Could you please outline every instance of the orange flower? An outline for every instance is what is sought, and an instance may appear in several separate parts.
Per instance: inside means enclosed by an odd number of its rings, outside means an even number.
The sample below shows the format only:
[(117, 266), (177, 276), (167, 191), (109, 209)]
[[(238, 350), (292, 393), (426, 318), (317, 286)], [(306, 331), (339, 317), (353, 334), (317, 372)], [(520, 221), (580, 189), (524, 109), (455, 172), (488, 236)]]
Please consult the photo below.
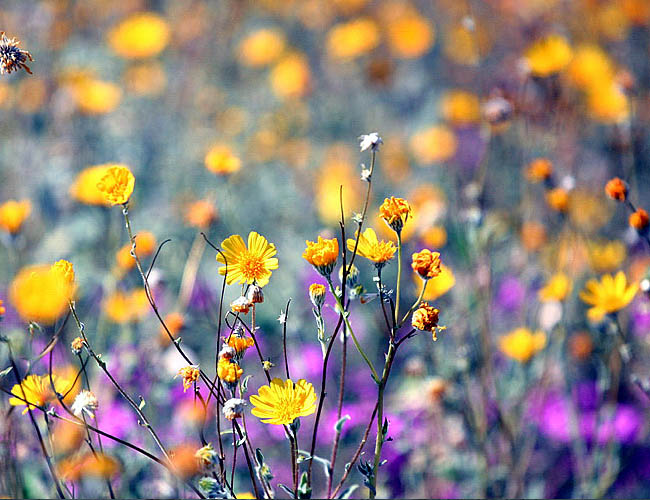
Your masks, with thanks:
[(568, 209), (569, 201), (569, 194), (565, 189), (561, 188), (555, 188), (548, 191), (546, 195), (546, 199), (549, 206), (553, 209), (559, 212), (564, 212)]
[(129, 168), (125, 165), (117, 164), (110, 167), (97, 185), (97, 189), (102, 193), (106, 201), (112, 205), (123, 204), (127, 203), (134, 189), (135, 179)]
[(217, 216), (217, 211), (212, 202), (205, 200), (198, 200), (188, 205), (185, 215), (185, 220), (188, 225), (199, 228), (206, 228), (216, 220)]
[(236, 363), (226, 358), (220, 358), (218, 362), (217, 373), (219, 378), (230, 384), (235, 384), (240, 378), (243, 373), (243, 369)]
[(553, 170), (553, 166), (550, 160), (546, 158), (537, 158), (528, 164), (526, 172), (526, 176), (528, 180), (535, 183), (545, 181), (551, 177)]
[(435, 277), (439, 275), (441, 271), (440, 264), (441, 264), (439, 252), (432, 252), (426, 248), (418, 252), (412, 254), (412, 269), (420, 275), (423, 279), (427, 280)]
[(627, 185), (624, 181), (617, 177), (615, 177), (608, 181), (605, 187), (605, 191), (608, 196), (612, 199), (618, 201), (625, 201), (627, 197), (628, 190)]
[(422, 331), (431, 331), (434, 342), (437, 341), (437, 332), (446, 329), (438, 325), (439, 319), (439, 309), (429, 306), (427, 302), (422, 302), (413, 314), (411, 323), (414, 329), (415, 328)]
[(0, 299), (0, 317), (3, 316), (6, 312), (6, 307), (5, 309), (3, 300)]
[(382, 218), (396, 233), (401, 234), (402, 229), (408, 218), (412, 214), (412, 210), (408, 202), (404, 199), (391, 196), (390, 198), (386, 198), (380, 207), (379, 211)]
[(241, 169), (241, 161), (233, 152), (230, 147), (222, 144), (215, 144), (207, 153), (204, 160), (206, 168), (213, 173), (221, 175), (229, 175)]
[[(141, 258), (152, 254), (156, 247), (156, 237), (150, 232), (144, 231), (136, 234), (136, 253), (139, 258)], [(132, 244), (128, 243), (120, 248), (116, 255), (116, 260), (119, 267), (120, 268), (125, 271), (132, 269), (135, 265), (135, 260), (131, 255)]]
[(0, 227), (11, 234), (15, 234), (20, 230), (25, 219), (28, 217), (31, 212), (31, 204), (29, 200), (23, 200), (19, 201), (13, 200), (9, 200), (0, 206)]
[(319, 235), (317, 242), (306, 241), (307, 247), (302, 255), (304, 259), (308, 261), (323, 276), (328, 277), (331, 273), (337, 261), (339, 249), (337, 238), (328, 239), (324, 239)]
[(324, 303), (326, 292), (326, 288), (324, 285), (317, 283), (312, 283), (309, 287), (309, 296), (311, 301), (313, 305), (316, 309), (320, 309)]
[(237, 355), (241, 356), (250, 347), (254, 345), (254, 342), (252, 338), (244, 336), (240, 336), (234, 333), (227, 339), (227, 345), (235, 349)]
[(200, 373), (198, 366), (189, 365), (178, 370), (177, 376), (182, 376), (184, 392), (189, 388), (199, 379)]
[(647, 230), (650, 223), (650, 219), (647, 211), (641, 208), (639, 208), (629, 216), (629, 225), (641, 232)]

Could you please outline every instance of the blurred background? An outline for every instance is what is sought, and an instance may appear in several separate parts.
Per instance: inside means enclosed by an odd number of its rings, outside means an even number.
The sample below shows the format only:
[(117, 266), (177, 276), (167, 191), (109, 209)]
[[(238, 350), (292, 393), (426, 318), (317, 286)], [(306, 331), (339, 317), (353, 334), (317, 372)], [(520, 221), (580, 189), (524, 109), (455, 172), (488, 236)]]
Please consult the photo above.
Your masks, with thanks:
[[(214, 251), (202, 241), (201, 230), (216, 244), (232, 234), (260, 233), (277, 246), (279, 263), (257, 312), (263, 354), (280, 366), (282, 326), (277, 320), (291, 298), (287, 331), (292, 374), (320, 386), (322, 356), (307, 290), (310, 283), (324, 281), (301, 257), (305, 240), (338, 234), (340, 185), (348, 225), (362, 208), (366, 186), (360, 176), (371, 155), (359, 152), (358, 135), (377, 131), (383, 139), (373, 180), (368, 223), (386, 240), (394, 236), (376, 214), (385, 196), (406, 197), (415, 211), (404, 232), (405, 257), (425, 247), (442, 252), (443, 274), (429, 284), (425, 298), (438, 307), (445, 330), (434, 344), (429, 334), (418, 335), (400, 351), (388, 389), (387, 412), (392, 440), (385, 445), (379, 497), (643, 497), (650, 494), (649, 398), (644, 384), (649, 375), (650, 301), (642, 290), (618, 317), (632, 360), (621, 361), (610, 322), (589, 316), (579, 294), (587, 280), (623, 270), (630, 283), (643, 283), (650, 260), (646, 236), (628, 226), (626, 208), (607, 198), (603, 186), (614, 175), (627, 180), (634, 205), (647, 203), (649, 190), (650, 100), (650, 3), (645, 0), (394, 0), (121, 0), (4, 0), (0, 5), (0, 28), (32, 54), (31, 71), (0, 75), (0, 296), (6, 309), (1, 328), (24, 363), (45, 347), (56, 325), (29, 331), (17, 303), (9, 298), (10, 283), (23, 266), (69, 259), (75, 266), (78, 311), (95, 346), (130, 395), (143, 395), (150, 418), (169, 447), (198, 442), (203, 415), (175, 375), (185, 363), (161, 331), (142, 294), (140, 278), (133, 266), (120, 209), (105, 206), (95, 187), (106, 163), (126, 163), (137, 177), (129, 211), (145, 265), (166, 238), (150, 278), (163, 315), (174, 313), (184, 349), (213, 375), (220, 280)], [(1, 397), (0, 494), (45, 497), (55, 494), (30, 423)], [(350, 348), (343, 415), (347, 414), (335, 475), (340, 478), (360, 439), (375, 402), (376, 388), (357, 352)], [(145, 458), (106, 440), (105, 448), (122, 465), (113, 484), (121, 497), (166, 497), (194, 495)], [(96, 422), (109, 433), (153, 449), (135, 415), (91, 362), (90, 381), (101, 403)], [(249, 435), (263, 451), (278, 484), (292, 481), (284, 432), (248, 416)], [(379, 366), (387, 346), (378, 301), (354, 302), (350, 318), (362, 343)], [(332, 357), (317, 455), (330, 457), (342, 347), (337, 342)], [(75, 374), (79, 364), (68, 346), (77, 333), (70, 321), (53, 351), (55, 370)], [(251, 351), (242, 362), (253, 394), (266, 380)], [(107, 495), (104, 482), (82, 477), (77, 482), (79, 496)], [(372, 264), (357, 258), (361, 283), (369, 294), (374, 291)], [(405, 307), (416, 298), (420, 282), (406, 272), (403, 286)], [(244, 460), (237, 468), (237, 492), (251, 491)], [(324, 316), (330, 332), (338, 319), (329, 296)], [(301, 434), (306, 448), (314, 416), (303, 418)], [(355, 469), (347, 482), (361, 486), (352, 496), (368, 495)], [(211, 407), (205, 437), (215, 440), (214, 411)], [(225, 305), (239, 296), (239, 286), (227, 287)], [(47, 373), (47, 356), (34, 364), (33, 373)], [(395, 283), (395, 263), (384, 269), (385, 281)], [(324, 485), (323, 468), (315, 464), (314, 481)], [(9, 391), (15, 380), (5, 376), (0, 383)], [(565, 280), (546, 287), (559, 273)]]

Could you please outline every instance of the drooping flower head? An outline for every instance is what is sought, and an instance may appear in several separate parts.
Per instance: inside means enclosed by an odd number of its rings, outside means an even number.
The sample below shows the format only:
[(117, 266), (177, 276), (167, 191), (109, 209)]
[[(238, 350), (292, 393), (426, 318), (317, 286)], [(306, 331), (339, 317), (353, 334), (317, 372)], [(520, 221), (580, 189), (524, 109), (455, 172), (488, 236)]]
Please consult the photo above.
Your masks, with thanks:
[(268, 284), (272, 271), (278, 268), (278, 259), (273, 257), (277, 252), (274, 244), (268, 242), (266, 238), (253, 231), (248, 234), (248, 248), (240, 235), (233, 235), (223, 241), (222, 246), (225, 257), (219, 252), (216, 257), (217, 261), (227, 265), (219, 268), (219, 273), (226, 276), (227, 284), (231, 284), (236, 281), (240, 283), (255, 284), (262, 287)]
[(13, 200), (9, 200), (1, 205), (0, 206), (0, 228), (11, 234), (15, 234), (19, 232), (25, 219), (31, 214), (31, 204), (29, 200), (23, 200), (19, 201)]
[(424, 249), (419, 252), (412, 253), (412, 262), (411, 267), (419, 276), (426, 280), (437, 277), (441, 272), (441, 267), (440, 252), (432, 252), (428, 249)]
[(608, 181), (605, 187), (605, 191), (608, 196), (612, 199), (618, 201), (625, 201), (627, 197), (628, 189), (627, 185), (621, 178), (615, 177)]
[[(387, 242), (383, 240), (379, 241), (375, 232), (372, 228), (367, 228), (362, 234), (356, 233), (358, 238), (357, 253), (361, 256), (366, 258), (374, 262), (376, 267), (381, 267), (387, 263), (395, 255), (396, 249), (392, 241)], [(356, 243), (355, 239), (347, 239), (347, 244), (348, 250), (353, 253)]]
[(131, 195), (134, 189), (135, 179), (131, 171), (126, 165), (117, 164), (110, 167), (98, 183), (97, 188), (103, 195), (106, 201), (112, 205), (124, 204), (128, 202)]
[(402, 229), (408, 219), (412, 214), (412, 210), (408, 202), (404, 199), (391, 196), (390, 198), (386, 198), (379, 209), (381, 218), (398, 234), (401, 234)]
[(325, 277), (330, 276), (336, 264), (339, 250), (338, 241), (336, 238), (328, 239), (324, 239), (319, 235), (317, 242), (306, 240), (307, 247), (302, 255), (304, 259), (308, 261), (319, 273)]
[(309, 287), (309, 296), (314, 308), (319, 309), (321, 308), (324, 302), (326, 293), (326, 287), (322, 284), (316, 283), (312, 283)]
[[(56, 395), (52, 390), (52, 386), (49, 375), (43, 375), (41, 376), (32, 374), (27, 376), (20, 384), (15, 384), (10, 392), (15, 396), (9, 399), (10, 406), (26, 406), (22, 413), (25, 414), (29, 410), (34, 410), (36, 405), (42, 407), (57, 399)], [(70, 381), (52, 373), (52, 379), (56, 392), (63, 395), (72, 385)]]
[(242, 295), (232, 302), (230, 304), (231, 311), (234, 313), (247, 314), (249, 311), (252, 305), (248, 298)]
[(499, 348), (505, 355), (522, 363), (529, 361), (533, 355), (542, 350), (546, 344), (546, 336), (543, 331), (534, 332), (524, 327), (520, 327), (499, 339)]
[(268, 385), (261, 386), (257, 395), (251, 395), (250, 400), (253, 405), (252, 414), (260, 418), (263, 423), (278, 425), (291, 424), (296, 418), (311, 415), (316, 411), (316, 396), (312, 384), (307, 382), (302, 378), (295, 383), (290, 379), (284, 381), (276, 377)]
[(20, 41), (15, 38), (8, 38), (4, 31), (0, 31), (0, 74), (9, 74), (20, 69), (24, 69), (27, 73), (32, 74), (31, 69), (26, 65), (27, 60), (33, 61), (32, 55), (27, 51), (19, 48)]
[(439, 309), (429, 306), (427, 302), (422, 302), (414, 312), (411, 321), (412, 327), (422, 331), (431, 331), (433, 340), (437, 342), (437, 332), (444, 330), (446, 328), (438, 325), (439, 319)]
[(239, 398), (231, 398), (224, 403), (222, 410), (225, 418), (232, 421), (236, 418), (240, 418), (243, 416), (244, 410), (248, 403), (244, 400)]
[(650, 217), (647, 211), (641, 208), (639, 208), (629, 216), (629, 225), (635, 229), (639, 232), (646, 232), (650, 224)]
[(232, 334), (228, 337), (226, 342), (228, 346), (235, 350), (235, 359), (241, 359), (248, 348), (252, 347), (254, 344), (253, 338), (245, 336), (241, 329), (235, 329)]
[(606, 314), (612, 314), (626, 307), (632, 300), (636, 294), (639, 288), (638, 284), (634, 283), (628, 286), (625, 274), (621, 270), (614, 276), (607, 274), (602, 277), (600, 281), (592, 279), (587, 282), (584, 290), (580, 292), (580, 298), (586, 303), (592, 306), (588, 312), (588, 316), (592, 319), (596, 320), (601, 319)]

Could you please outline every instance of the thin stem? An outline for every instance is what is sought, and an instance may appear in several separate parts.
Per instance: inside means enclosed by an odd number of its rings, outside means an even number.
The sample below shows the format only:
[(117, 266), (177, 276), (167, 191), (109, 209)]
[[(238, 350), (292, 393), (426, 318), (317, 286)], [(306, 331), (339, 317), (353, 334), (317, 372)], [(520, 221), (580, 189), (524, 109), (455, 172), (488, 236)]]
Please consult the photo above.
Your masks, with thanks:
[(397, 233), (398, 249), (398, 253), (397, 266), (398, 264), (396, 287), (395, 312), (394, 317), (394, 322), (396, 326), (395, 331), (397, 328), (399, 317), (400, 298), (401, 282), (402, 260), (402, 246), (401, 231)]
[(415, 302), (404, 316), (400, 322), (397, 327), (399, 329), (403, 325), (410, 315), (419, 305), (422, 300), (425, 293), (426, 288), (428, 284), (429, 280), (423, 280), (423, 284), (419, 296)]
[[(341, 362), (341, 370), (339, 390), (339, 395), (337, 409), (337, 422), (341, 420), (343, 400), (344, 398), (345, 379), (347, 359), (347, 336), (343, 336), (343, 341)], [(342, 426), (337, 426), (330, 462), (330, 473), (327, 482), (327, 497), (329, 498), (332, 488), (333, 475), (335, 468), (336, 458), (342, 430)]]

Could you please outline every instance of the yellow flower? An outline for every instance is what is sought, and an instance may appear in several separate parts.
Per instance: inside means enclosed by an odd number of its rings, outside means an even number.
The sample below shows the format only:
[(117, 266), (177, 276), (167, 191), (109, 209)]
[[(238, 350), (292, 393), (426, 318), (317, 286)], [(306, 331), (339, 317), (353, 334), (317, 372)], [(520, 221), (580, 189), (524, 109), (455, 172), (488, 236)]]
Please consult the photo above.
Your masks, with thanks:
[(106, 479), (118, 473), (121, 468), (119, 462), (115, 459), (103, 453), (88, 452), (80, 454), (76, 454), (65, 458), (58, 462), (57, 467), (57, 473), (64, 479), (68, 481), (78, 481), (83, 478), (88, 477), (102, 478)]
[(74, 284), (68, 281), (55, 269), (51, 266), (45, 265), (37, 265), (23, 268), (17, 274), (10, 286), (9, 294), (10, 300), (24, 321), (34, 321), (52, 325), (68, 308), (68, 304), (74, 292)]
[(65, 282), (70, 284), (74, 284), (75, 275), (73, 265), (68, 260), (61, 259), (51, 266), (51, 270), (56, 273), (58, 273), (61, 279)]
[(602, 277), (600, 282), (594, 279), (589, 280), (586, 284), (584, 290), (580, 292), (580, 298), (586, 303), (592, 306), (588, 312), (590, 318), (601, 318), (606, 314), (614, 313), (626, 307), (633, 299), (638, 289), (638, 284), (634, 283), (628, 286), (625, 274), (621, 270), (614, 276), (607, 274)]
[(126, 87), (129, 91), (137, 95), (146, 96), (155, 96), (161, 94), (167, 85), (167, 76), (163, 67), (160, 63), (153, 61), (134, 65), (128, 68), (124, 75), (124, 79)]
[(134, 189), (135, 179), (129, 168), (125, 165), (117, 164), (108, 168), (105, 174), (97, 184), (97, 188), (103, 195), (106, 201), (112, 205), (123, 204), (127, 203)]
[(344, 207), (354, 207), (362, 196), (355, 166), (348, 157), (347, 152), (340, 152), (334, 147), (328, 159), (317, 169), (317, 175), (315, 183), (316, 203), (319, 216), (327, 225), (336, 224), (340, 217), (340, 186), (343, 186), (342, 199)]
[(243, 369), (236, 363), (226, 358), (220, 358), (218, 362), (217, 371), (218, 377), (228, 383), (233, 384), (237, 382), (240, 378), (243, 373)]
[(31, 214), (31, 204), (29, 200), (24, 200), (18, 201), (14, 200), (10, 200), (0, 205), (0, 228), (12, 234), (19, 232), (25, 219)]
[(612, 81), (615, 75), (612, 63), (606, 53), (599, 47), (595, 45), (581, 45), (576, 49), (575, 54), (568, 68), (568, 76), (571, 82), (577, 87), (585, 90), (596, 83), (606, 81)]
[(71, 86), (71, 89), (77, 105), (79, 109), (82, 113), (90, 115), (105, 114), (112, 111), (117, 107), (121, 100), (122, 94), (120, 87), (113, 83), (93, 78), (86, 78), (80, 80)]
[(167, 22), (160, 16), (152, 12), (142, 12), (131, 15), (111, 29), (108, 34), (108, 42), (113, 51), (122, 57), (129, 59), (135, 59), (156, 56), (167, 46), (170, 36), (170, 29)]
[(562, 273), (559, 273), (552, 276), (543, 288), (540, 289), (538, 294), (540, 301), (544, 302), (555, 301), (561, 301), (565, 299), (571, 290), (572, 286), (571, 281), (567, 275)]
[(303, 96), (309, 92), (311, 77), (309, 65), (306, 57), (302, 54), (294, 52), (283, 56), (274, 66), (269, 74), (269, 79), (272, 89), (276, 96), (283, 98), (298, 98)]
[(4, 301), (0, 299), (0, 318), (6, 313), (6, 309), (4, 306)]
[(388, 23), (388, 41), (392, 49), (399, 57), (406, 58), (416, 58), (421, 56), (428, 52), (434, 43), (435, 37), (435, 33), (433, 28), (430, 23), (417, 13), (413, 12), (404, 14), (399, 16)]
[(327, 52), (332, 59), (345, 60), (351, 60), (369, 52), (377, 46), (380, 40), (378, 27), (373, 20), (366, 18), (360, 18), (348, 22), (339, 24), (333, 27), (328, 34), (326, 44), (327, 48)]
[[(377, 265), (383, 265), (393, 257), (397, 249), (391, 241), (387, 242), (383, 240), (379, 241), (375, 232), (372, 228), (367, 228), (360, 236), (357, 231), (358, 240), (357, 253), (361, 256), (373, 261)], [(350, 252), (354, 251), (356, 241), (353, 239), (347, 239), (347, 247)]]
[(278, 425), (291, 424), (296, 418), (310, 415), (315, 412), (316, 396), (312, 384), (307, 382), (302, 378), (295, 383), (290, 379), (284, 381), (276, 377), (268, 385), (261, 386), (257, 395), (251, 395), (250, 400), (253, 405), (252, 414), (261, 419), (263, 423)]
[(558, 188), (551, 189), (546, 192), (546, 200), (549, 206), (553, 209), (559, 212), (566, 212), (569, 206), (569, 195), (568, 191), (562, 188), (558, 187)]
[(186, 207), (185, 218), (186, 223), (191, 226), (203, 229), (209, 227), (217, 218), (217, 210), (213, 203), (207, 200), (197, 200)]
[(237, 355), (243, 355), (248, 348), (254, 345), (254, 341), (251, 337), (241, 336), (237, 335), (233, 333), (227, 340), (227, 345), (235, 349)]
[[(10, 406), (26, 406), (22, 413), (25, 414), (29, 410), (34, 410), (36, 406), (42, 407), (53, 401), (57, 400), (56, 394), (52, 391), (52, 387), (49, 374), (40, 376), (31, 374), (27, 376), (20, 384), (15, 384), (10, 392), (15, 396), (9, 399)], [(71, 387), (70, 381), (52, 373), (52, 379), (56, 391), (62, 395)], [(24, 398), (29, 404), (25, 403)]]
[(476, 123), (480, 120), (481, 112), (479, 99), (475, 94), (462, 90), (457, 89), (446, 92), (441, 99), (441, 107), (444, 118), (453, 125), (459, 126), (463, 126)]
[(199, 379), (200, 375), (200, 371), (198, 366), (190, 365), (179, 369), (179, 370), (176, 376), (181, 376), (183, 384), (184, 392), (189, 388)]
[(432, 252), (428, 249), (424, 249), (419, 252), (412, 253), (412, 262), (411, 267), (419, 276), (426, 280), (437, 277), (441, 272), (440, 252)]
[(596, 244), (589, 249), (589, 256), (591, 265), (594, 270), (598, 272), (610, 272), (616, 269), (620, 268), (621, 264), (625, 261), (627, 254), (625, 244), (617, 240), (601, 243), (600, 244)]
[(259, 29), (246, 37), (240, 44), (238, 48), (239, 61), (246, 66), (257, 67), (265, 66), (275, 61), (281, 55), (285, 48), (286, 42), (284, 34), (277, 30), (269, 29)]
[(338, 257), (339, 247), (337, 238), (327, 239), (323, 239), (320, 235), (316, 243), (308, 240), (306, 242), (307, 247), (301, 256), (310, 263), (323, 276), (328, 277), (334, 268)]
[(548, 180), (551, 176), (553, 172), (553, 164), (549, 159), (545, 158), (536, 158), (530, 162), (527, 166), (526, 171), (526, 176), (528, 180), (535, 183), (542, 182)]
[(412, 210), (408, 202), (405, 199), (392, 196), (389, 198), (385, 198), (379, 209), (380, 215), (387, 225), (393, 229), (396, 233), (400, 234), (410, 215), (412, 215)]
[(526, 51), (524, 56), (533, 76), (546, 77), (559, 72), (567, 66), (571, 60), (572, 56), (572, 50), (566, 39), (558, 35), (550, 35), (534, 42)]
[[(447, 293), (455, 284), (455, 277), (451, 269), (443, 264), (440, 265), (440, 274), (437, 276), (429, 280), (423, 297), (425, 300), (432, 301)], [(414, 282), (418, 288), (418, 293), (421, 286), (422, 286), (422, 282), (417, 274), (413, 274)]]
[(103, 302), (103, 310), (110, 320), (121, 325), (132, 321), (138, 321), (148, 314), (149, 310), (149, 303), (147, 299), (146, 292), (143, 288), (135, 288), (132, 292), (128, 293), (117, 291), (107, 296)]
[(106, 174), (113, 164), (103, 164), (89, 167), (80, 172), (71, 186), (68, 193), (77, 201), (90, 205), (111, 205), (104, 197), (103, 193), (98, 189), (97, 185)]
[(454, 132), (444, 125), (430, 127), (418, 132), (411, 137), (410, 144), (410, 148), (417, 161), (421, 164), (426, 165), (436, 163), (443, 162), (453, 157), (457, 149), (457, 140)]
[(589, 112), (594, 119), (606, 124), (612, 124), (624, 122), (629, 117), (630, 109), (628, 98), (618, 84), (613, 81), (605, 81), (607, 82), (598, 83), (590, 86), (587, 92), (587, 104)]
[(309, 287), (309, 294), (310, 300), (316, 309), (320, 309), (324, 303), (326, 292), (326, 287), (322, 284), (316, 283), (312, 283)]
[(534, 332), (524, 327), (520, 327), (499, 339), (499, 349), (507, 356), (522, 363), (529, 361), (532, 356), (543, 349), (546, 344), (546, 335), (541, 331)]
[(439, 317), (439, 309), (429, 306), (427, 302), (422, 302), (414, 312), (411, 321), (412, 327), (422, 331), (431, 331), (434, 342), (437, 341), (437, 332), (446, 329), (438, 325)]
[(228, 265), (218, 269), (221, 275), (225, 275), (227, 270), (227, 285), (237, 281), (241, 283), (251, 284), (255, 282), (258, 286), (263, 287), (268, 283), (271, 276), (271, 271), (278, 268), (278, 259), (273, 257), (277, 252), (274, 244), (268, 242), (266, 238), (253, 231), (248, 234), (248, 249), (240, 235), (233, 235), (222, 242), (223, 251), (225, 258), (219, 253), (216, 258), (218, 262)]
[(208, 170), (216, 174), (224, 175), (231, 174), (241, 169), (241, 161), (232, 151), (230, 147), (222, 144), (217, 144), (210, 148), (205, 157), (205, 165)]

